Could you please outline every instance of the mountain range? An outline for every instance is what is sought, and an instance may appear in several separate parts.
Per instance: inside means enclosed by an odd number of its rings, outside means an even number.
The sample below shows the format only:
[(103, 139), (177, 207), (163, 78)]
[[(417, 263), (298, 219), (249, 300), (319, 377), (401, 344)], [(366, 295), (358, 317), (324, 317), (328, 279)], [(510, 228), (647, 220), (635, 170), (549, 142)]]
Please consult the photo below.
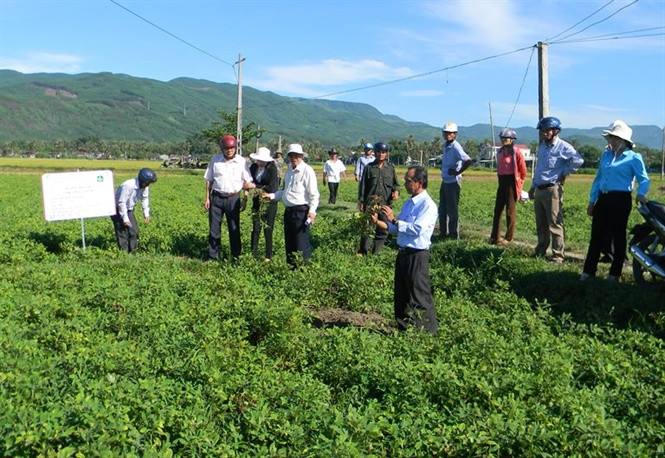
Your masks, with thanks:
[[(110, 140), (162, 142), (183, 141), (189, 136), (211, 126), (218, 119), (217, 111), (235, 112), (237, 104), (237, 85), (190, 78), (179, 78), (166, 82), (120, 74), (105, 73), (86, 73), (73, 75), (56, 73), (25, 74), (11, 70), (0, 70), (0, 142), (19, 140), (48, 140), (93, 137)], [(317, 142), (327, 145), (353, 145), (365, 141), (405, 139), (411, 134), (416, 140), (429, 141), (441, 134), (440, 128), (423, 123), (406, 121), (396, 116), (383, 114), (369, 104), (287, 97), (243, 86), (243, 121), (265, 129), (264, 140), (276, 139), (280, 134), (285, 142)], [(565, 139), (600, 146), (606, 144), (601, 136), (604, 126), (590, 129), (566, 128), (561, 135)], [(659, 126), (633, 126), (635, 143), (657, 149), (661, 149), (663, 134)], [(491, 137), (490, 124), (476, 124), (472, 126), (459, 126), (459, 139), (481, 141)], [(515, 128), (520, 143), (535, 142), (539, 136), (534, 126)]]

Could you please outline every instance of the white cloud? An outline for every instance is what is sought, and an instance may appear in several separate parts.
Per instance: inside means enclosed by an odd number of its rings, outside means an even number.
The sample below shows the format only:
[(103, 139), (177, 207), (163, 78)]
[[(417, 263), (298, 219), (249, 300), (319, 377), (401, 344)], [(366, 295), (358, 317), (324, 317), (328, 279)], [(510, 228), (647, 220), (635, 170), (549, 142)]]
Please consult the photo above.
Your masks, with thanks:
[(42, 72), (57, 73), (78, 73), (82, 71), (82, 67), (83, 59), (77, 56), (66, 54), (61, 54), (42, 52), (29, 53), (24, 59), (4, 58), (0, 61), (0, 68), (16, 70), (22, 73), (38, 73)]
[(316, 96), (327, 90), (333, 91), (344, 85), (350, 84), (359, 85), (392, 80), (411, 76), (415, 73), (407, 67), (391, 67), (380, 61), (368, 59), (357, 61), (347, 61), (336, 59), (327, 59), (318, 63), (286, 66), (269, 67), (266, 72), (269, 79), (252, 81), (250, 84), (256, 87), (281, 93), (286, 92), (301, 96)]

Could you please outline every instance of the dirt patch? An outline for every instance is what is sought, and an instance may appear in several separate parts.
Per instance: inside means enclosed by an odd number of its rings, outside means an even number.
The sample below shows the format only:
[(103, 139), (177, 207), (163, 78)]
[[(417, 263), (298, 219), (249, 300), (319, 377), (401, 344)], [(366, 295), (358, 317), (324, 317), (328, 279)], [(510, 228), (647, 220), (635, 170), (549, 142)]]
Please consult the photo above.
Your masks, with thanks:
[(323, 308), (321, 309), (309, 309), (312, 319), (312, 324), (316, 327), (320, 328), (333, 327), (346, 327), (351, 326), (381, 332), (390, 332), (393, 327), (392, 321), (382, 316), (375, 312), (368, 312), (364, 313), (351, 311), (335, 308)]

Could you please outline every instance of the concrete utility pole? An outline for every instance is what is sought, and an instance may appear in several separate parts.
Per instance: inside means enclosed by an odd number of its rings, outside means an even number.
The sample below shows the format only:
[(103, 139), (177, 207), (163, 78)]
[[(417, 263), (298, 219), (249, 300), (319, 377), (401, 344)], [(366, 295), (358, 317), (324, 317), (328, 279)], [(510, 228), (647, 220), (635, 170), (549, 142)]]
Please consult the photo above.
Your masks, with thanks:
[(544, 42), (538, 42), (538, 53), (539, 73), (538, 77), (539, 93), (539, 120), (549, 116), (549, 94), (548, 71), (548, 44)]
[(242, 63), (244, 59), (240, 53), (239, 55), (238, 62), (235, 63), (238, 64), (238, 80), (237, 103), (237, 154), (242, 155), (242, 101)]

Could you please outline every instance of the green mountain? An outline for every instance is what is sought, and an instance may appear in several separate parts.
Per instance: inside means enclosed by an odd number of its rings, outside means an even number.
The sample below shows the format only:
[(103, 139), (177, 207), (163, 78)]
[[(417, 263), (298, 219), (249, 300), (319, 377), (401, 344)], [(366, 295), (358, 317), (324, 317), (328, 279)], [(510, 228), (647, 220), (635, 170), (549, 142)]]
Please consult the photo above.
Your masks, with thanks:
[[(237, 92), (235, 85), (188, 78), (179, 78), (166, 82), (120, 74), (105, 73), (72, 75), (52, 73), (24, 74), (10, 70), (0, 70), (0, 141), (72, 139), (84, 137), (95, 137), (106, 140), (148, 141), (154, 142), (183, 141), (190, 135), (210, 126), (213, 120), (218, 120), (217, 111), (235, 112)], [(286, 97), (245, 86), (243, 90), (243, 119), (267, 130), (264, 140), (275, 140), (280, 134), (286, 143), (293, 141), (348, 145), (357, 144), (363, 140), (406, 139), (409, 134), (422, 141), (429, 141), (440, 134), (440, 128), (421, 123), (406, 121), (398, 117), (383, 114), (368, 104)], [(652, 148), (661, 148), (663, 131), (656, 126), (634, 126), (634, 141)], [(603, 128), (585, 129), (565, 128), (562, 137), (601, 146), (605, 143), (601, 136)], [(477, 124), (469, 127), (460, 126), (460, 139), (481, 141), (492, 137), (489, 124)], [(538, 140), (535, 127), (516, 128), (519, 142), (528, 143)], [(500, 127), (494, 127), (497, 138)]]

